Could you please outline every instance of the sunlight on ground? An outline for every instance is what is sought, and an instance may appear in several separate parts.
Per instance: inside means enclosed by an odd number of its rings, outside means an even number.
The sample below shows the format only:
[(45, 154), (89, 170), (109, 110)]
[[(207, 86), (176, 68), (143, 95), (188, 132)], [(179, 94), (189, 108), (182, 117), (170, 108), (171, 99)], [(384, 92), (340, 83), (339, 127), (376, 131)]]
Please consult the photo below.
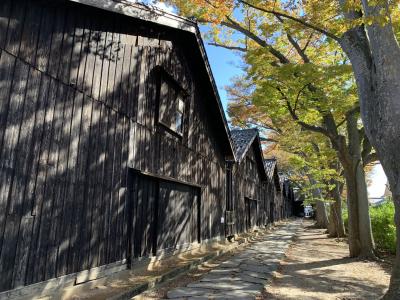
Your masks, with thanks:
[(311, 222), (306, 222), (304, 232), (300, 233), (295, 244), (290, 247), (287, 256), (275, 278), (272, 285), (261, 299), (300, 300), (300, 299), (315, 300), (319, 299), (324, 300), (337, 299), (377, 299), (384, 294), (385, 290), (389, 283), (390, 278), (390, 274), (381, 268), (377, 263), (360, 261), (348, 258), (348, 246), (345, 242), (334, 239), (328, 239), (323, 230), (311, 228)]

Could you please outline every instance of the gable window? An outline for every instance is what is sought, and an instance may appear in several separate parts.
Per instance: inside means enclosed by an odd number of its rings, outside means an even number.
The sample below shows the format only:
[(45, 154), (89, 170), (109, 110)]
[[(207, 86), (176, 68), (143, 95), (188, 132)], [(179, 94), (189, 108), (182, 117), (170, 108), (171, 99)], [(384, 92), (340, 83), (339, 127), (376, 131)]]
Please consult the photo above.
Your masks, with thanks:
[(184, 123), (185, 101), (183, 93), (181, 89), (174, 83), (169, 80), (162, 78), (161, 83), (160, 89), (159, 110), (159, 115), (158, 122), (172, 131), (180, 135), (183, 135), (184, 127)]

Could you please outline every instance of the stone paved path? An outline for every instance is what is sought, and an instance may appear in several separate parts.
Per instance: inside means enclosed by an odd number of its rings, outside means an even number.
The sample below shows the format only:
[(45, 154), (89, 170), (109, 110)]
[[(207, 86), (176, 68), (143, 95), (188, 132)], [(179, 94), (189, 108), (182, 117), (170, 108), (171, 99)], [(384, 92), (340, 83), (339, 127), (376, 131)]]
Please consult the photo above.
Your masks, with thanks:
[(216, 268), (212, 270), (198, 281), (191, 283), (184, 287), (181, 287), (170, 290), (167, 295), (169, 299), (191, 299), (195, 300), (208, 299), (253, 299), (262, 292), (264, 286), (272, 277), (287, 249), (290, 244), (293, 237), (302, 226), (300, 220), (296, 220), (261, 238), (259, 242), (252, 244), (241, 252), (234, 256), (229, 260), (222, 263)]

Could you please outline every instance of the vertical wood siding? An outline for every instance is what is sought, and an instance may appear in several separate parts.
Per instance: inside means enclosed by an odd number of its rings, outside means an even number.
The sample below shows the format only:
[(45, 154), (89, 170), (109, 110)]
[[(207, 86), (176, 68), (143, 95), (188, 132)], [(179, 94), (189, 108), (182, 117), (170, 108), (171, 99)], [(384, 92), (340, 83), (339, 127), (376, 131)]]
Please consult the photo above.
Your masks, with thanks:
[[(203, 92), (198, 75), (191, 72), (195, 64), (187, 60), (187, 53), (175, 33), (135, 20), (63, 1), (2, 0), (0, 6), (0, 291), (6, 290), (122, 260), (127, 258), (129, 230), (136, 230), (129, 223), (130, 209), (148, 209), (143, 206), (131, 208), (128, 196), (128, 168), (170, 177), (202, 186), (200, 196), (201, 239), (206, 239), (224, 235), (224, 227), (219, 221), (225, 209), (225, 172), (224, 158), (208, 111), (209, 96)], [(162, 68), (190, 91), (185, 116), (183, 138), (177, 138), (159, 129), (155, 121), (157, 108), (157, 86), (156, 65)], [(154, 190), (143, 190), (151, 200)]]
[[(233, 190), (233, 208), (235, 212), (235, 233), (240, 233), (248, 231), (250, 227), (266, 225), (269, 221), (267, 217), (269, 212), (269, 202), (276, 199), (267, 193), (267, 183), (263, 181), (257, 165), (256, 155), (255, 151), (259, 151), (258, 145), (253, 144), (247, 152), (245, 157), (241, 162), (234, 165), (233, 174), (233, 182), (232, 186)], [(251, 169), (250, 166), (249, 161), (253, 162), (253, 166)]]

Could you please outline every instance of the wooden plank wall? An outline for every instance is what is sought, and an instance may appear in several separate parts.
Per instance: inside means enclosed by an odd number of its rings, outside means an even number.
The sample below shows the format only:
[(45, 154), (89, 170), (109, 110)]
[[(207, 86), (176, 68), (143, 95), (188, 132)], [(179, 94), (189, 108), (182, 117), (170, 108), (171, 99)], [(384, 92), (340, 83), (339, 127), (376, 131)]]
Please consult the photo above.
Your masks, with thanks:
[[(181, 82), (188, 81), (181, 55), (168, 38), (163, 38), (157, 30), (126, 18), (64, 1), (2, 0), (0, 6), (0, 291), (10, 289), (121, 260), (126, 258), (128, 233), (127, 172), (129, 166), (195, 183), (204, 186), (201, 193), (202, 239), (224, 235), (220, 219), (224, 210), (225, 190), (224, 161), (216, 139), (212, 134), (201, 89), (194, 85), (185, 122), (190, 125), (186, 127), (183, 143), (172, 137), (165, 138), (154, 126), (156, 80), (153, 71), (154, 65), (162, 65)], [(128, 144), (132, 135), (136, 138), (134, 143)]]
[(250, 159), (257, 163), (255, 156), (255, 151), (259, 151), (257, 146), (253, 144), (241, 162), (234, 165), (233, 176), (233, 182), (232, 186), (233, 190), (233, 198), (235, 214), (236, 232), (234, 233), (241, 233), (248, 230), (245, 224), (248, 224), (247, 215), (245, 209), (245, 197), (258, 201), (258, 209), (256, 218), (258, 225), (263, 225), (263, 215), (269, 211), (265, 203), (269, 203), (270, 199), (267, 194), (266, 185), (261, 179), (261, 175), (259, 172), (259, 168), (255, 165), (257, 171), (254, 173), (249, 170), (249, 164), (245, 163), (247, 159)]
[[(140, 112), (136, 121), (131, 124), (131, 145), (129, 167), (159, 176), (163, 176), (202, 186), (201, 193), (201, 226), (202, 240), (224, 235), (224, 226), (220, 223), (225, 209), (225, 161), (219, 146), (207, 107), (204, 103), (204, 97), (200, 90), (192, 83), (195, 79), (191, 78), (187, 64), (184, 60), (183, 55), (177, 48), (172, 51), (162, 48), (156, 53), (152, 54), (164, 71), (177, 82), (181, 83), (186, 88), (190, 95), (186, 100), (186, 112), (184, 120), (184, 131), (182, 137), (178, 137), (165, 130), (154, 121), (155, 115), (141, 116)], [(152, 107), (151, 111), (156, 111), (157, 99), (154, 93), (148, 94), (155, 89), (147, 89), (139, 92), (139, 101), (143, 106)], [(156, 81), (156, 76), (150, 72), (149, 82)]]
[(132, 235), (132, 247), (133, 251), (132, 255), (134, 259), (149, 256), (155, 254), (159, 251), (169, 251), (198, 241), (198, 211), (199, 195), (198, 188), (176, 183), (153, 178), (136, 173), (134, 177), (136, 188), (133, 189), (132, 217), (133, 227), (134, 231)]

